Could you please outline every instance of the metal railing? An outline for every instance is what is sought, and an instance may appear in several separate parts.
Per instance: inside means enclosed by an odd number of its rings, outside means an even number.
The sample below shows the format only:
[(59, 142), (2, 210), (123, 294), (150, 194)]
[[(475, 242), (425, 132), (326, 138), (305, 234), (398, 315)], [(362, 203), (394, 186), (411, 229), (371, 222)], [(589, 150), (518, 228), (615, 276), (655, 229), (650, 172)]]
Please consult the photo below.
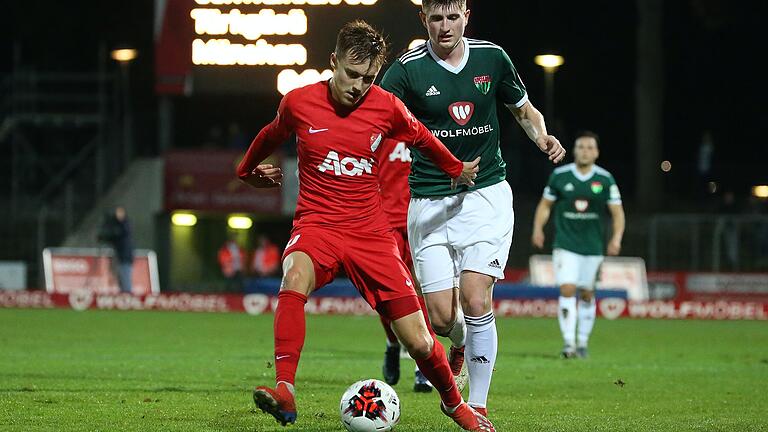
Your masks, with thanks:
[(768, 215), (675, 214), (652, 216), (649, 223), (648, 266), (650, 270), (673, 270), (710, 271), (714, 272), (727, 271), (739, 272), (768, 271)]

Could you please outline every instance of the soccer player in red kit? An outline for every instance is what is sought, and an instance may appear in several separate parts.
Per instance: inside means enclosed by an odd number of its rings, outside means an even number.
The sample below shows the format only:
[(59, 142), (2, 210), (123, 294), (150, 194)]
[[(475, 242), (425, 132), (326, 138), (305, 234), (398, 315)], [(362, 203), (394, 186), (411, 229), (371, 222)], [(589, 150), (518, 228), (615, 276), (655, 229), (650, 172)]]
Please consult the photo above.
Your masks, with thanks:
[(257, 135), (237, 169), (239, 179), (256, 187), (279, 187), (282, 174), (279, 169), (260, 162), (293, 132), (297, 138), (300, 188), (291, 236), (283, 255), (283, 278), (274, 320), (276, 384), (274, 388), (261, 386), (254, 389), (253, 398), (258, 407), (284, 425), (296, 422), (295, 375), (306, 333), (304, 306), (310, 293), (330, 282), (342, 266), (365, 300), (379, 313), (388, 317), (399, 339), (440, 394), (442, 411), (467, 431), (495, 431), (492, 424), (464, 402), (456, 387), (444, 350), (429, 331), (415, 294), (410, 273), (399, 256), (391, 228), (382, 210), (376, 161), (380, 156), (377, 150), (384, 138), (389, 137), (411, 143), (448, 175), (453, 184), (473, 184), (479, 160), (461, 163), (419, 122), (410, 114), (399, 99), (372, 84), (385, 59), (385, 43), (383, 37), (362, 20), (346, 24), (340, 31), (335, 50), (331, 55), (332, 78), (328, 81), (306, 86), (288, 93), (281, 101), (276, 118)]

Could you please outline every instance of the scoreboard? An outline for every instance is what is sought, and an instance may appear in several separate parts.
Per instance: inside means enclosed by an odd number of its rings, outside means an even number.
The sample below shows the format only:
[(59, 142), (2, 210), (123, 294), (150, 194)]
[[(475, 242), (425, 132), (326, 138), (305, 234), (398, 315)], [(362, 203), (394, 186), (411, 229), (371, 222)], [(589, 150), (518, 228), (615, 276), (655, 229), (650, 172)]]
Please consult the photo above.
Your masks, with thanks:
[(250, 94), (273, 95), (284, 94), (294, 88), (331, 77), (329, 57), (335, 46), (337, 32), (344, 23), (357, 19), (364, 19), (384, 34), (390, 46), (390, 59), (407, 48), (423, 41), (426, 31), (419, 21), (420, 0), (156, 0), (156, 24), (155, 28), (157, 91), (163, 94)]

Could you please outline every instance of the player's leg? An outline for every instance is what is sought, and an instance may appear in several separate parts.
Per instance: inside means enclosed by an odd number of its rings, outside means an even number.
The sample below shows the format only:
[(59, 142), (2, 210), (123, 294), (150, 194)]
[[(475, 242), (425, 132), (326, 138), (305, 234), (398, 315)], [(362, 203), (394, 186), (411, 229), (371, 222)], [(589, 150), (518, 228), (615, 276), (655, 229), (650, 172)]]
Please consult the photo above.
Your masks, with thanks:
[(588, 342), (596, 320), (596, 301), (594, 297), (595, 286), (601, 265), (603, 260), (603, 256), (582, 256), (580, 268), (581, 271), (578, 307), (576, 351), (578, 357), (584, 358), (588, 357)]
[(400, 375), (400, 354), (401, 346), (399, 341), (391, 328), (391, 322), (385, 316), (380, 316), (380, 321), (385, 332), (386, 339), (387, 339), (382, 369), (382, 373), (385, 381), (387, 384), (394, 385), (398, 383)]
[[(263, 411), (271, 415), (284, 426), (296, 422), (297, 414), (295, 399), (295, 376), (306, 334), (304, 307), (311, 292), (317, 287), (323, 285), (333, 278), (335, 259), (332, 254), (322, 249), (323, 241), (316, 241), (323, 236), (316, 233), (306, 232), (294, 235), (286, 250), (283, 261), (283, 275), (273, 325), (275, 351), (274, 356), (276, 375), (276, 384), (274, 388), (263, 386), (256, 387), (253, 393), (254, 402)], [(296, 240), (303, 236), (300, 242)]]
[(449, 338), (452, 344), (450, 360), (459, 388), (462, 390), (467, 381), (461, 373), (463, 369), (463, 353), (466, 335), (466, 325), (459, 305), (456, 278), (458, 272), (453, 251), (448, 245), (447, 228), (445, 222), (447, 218), (446, 208), (450, 205), (456, 205), (457, 197), (448, 197), (441, 199), (415, 198), (411, 200), (408, 215), (408, 237), (413, 259), (414, 274), (420, 285), (428, 312), (429, 322), (436, 334)]
[(418, 365), (423, 374), (430, 380), (440, 394), (444, 412), (466, 430), (493, 430), (492, 426), (487, 420), (464, 403), (456, 386), (442, 345), (436, 341), (434, 334), (430, 332), (414, 291), (412, 278), (404, 263), (397, 253), (394, 241), (391, 237), (374, 235), (377, 233), (347, 233), (345, 241), (355, 245), (354, 251), (346, 254), (343, 260), (344, 269), (367, 302), (381, 314), (386, 316), (391, 320), (393, 330)]
[[(400, 318), (393, 320), (393, 328), (401, 341), (418, 364), (420, 370), (433, 384), (441, 396), (441, 410), (465, 430), (478, 431), (494, 431), (493, 425), (484, 417), (464, 402), (456, 385), (444, 350), (442, 346), (427, 329), (426, 323), (421, 312), (417, 311)], [(381, 308), (382, 313), (391, 313), (385, 308)]]
[(511, 244), (514, 225), (514, 213), (512, 209), (512, 192), (507, 182), (502, 182), (474, 191), (466, 193), (458, 211), (448, 222), (449, 236), (456, 251), (461, 272), (460, 281), (460, 299), (467, 327), (466, 346), (464, 353), (469, 374), (470, 388), (468, 403), (482, 412), (487, 412), (487, 400), (498, 350), (498, 341), (492, 295), (495, 281), (504, 277), (504, 272)]
[(461, 289), (461, 302), (467, 325), (467, 336), (465, 354), (468, 372), (471, 382), (468, 403), (483, 414), (487, 416), (487, 399), (498, 350), (498, 340), (493, 310), (492, 295), (493, 286), (495, 279), (488, 275), (465, 270), (461, 275), (460, 283)]
[(563, 349), (560, 355), (564, 358), (575, 358), (576, 338), (577, 310), (577, 301), (576, 296), (579, 271), (579, 264), (578, 255), (572, 252), (562, 249), (555, 249), (553, 252), (553, 264), (557, 283), (560, 288), (560, 295), (558, 299), (558, 320), (563, 340)]

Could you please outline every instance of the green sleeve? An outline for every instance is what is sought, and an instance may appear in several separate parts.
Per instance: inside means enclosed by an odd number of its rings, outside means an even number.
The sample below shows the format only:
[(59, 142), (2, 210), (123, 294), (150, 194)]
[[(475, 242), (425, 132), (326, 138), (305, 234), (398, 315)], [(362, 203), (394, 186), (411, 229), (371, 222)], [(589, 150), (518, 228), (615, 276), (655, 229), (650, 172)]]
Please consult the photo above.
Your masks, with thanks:
[(383, 77), (380, 85), (383, 89), (392, 93), (404, 102), (407, 89), (407, 75), (404, 66), (399, 61), (395, 61), (388, 69)]
[(558, 198), (558, 192), (555, 186), (555, 180), (556, 176), (554, 171), (550, 176), (546, 185), (542, 196), (546, 199), (552, 201), (556, 201)]
[(612, 175), (608, 177), (609, 191), (608, 204), (621, 204), (622, 202), (621, 195), (618, 187)]
[(502, 59), (501, 60), (501, 74), (502, 78), (499, 84), (497, 96), (504, 104), (513, 105), (519, 108), (527, 101), (527, 92), (525, 87), (511, 60), (505, 51), (501, 50)]

